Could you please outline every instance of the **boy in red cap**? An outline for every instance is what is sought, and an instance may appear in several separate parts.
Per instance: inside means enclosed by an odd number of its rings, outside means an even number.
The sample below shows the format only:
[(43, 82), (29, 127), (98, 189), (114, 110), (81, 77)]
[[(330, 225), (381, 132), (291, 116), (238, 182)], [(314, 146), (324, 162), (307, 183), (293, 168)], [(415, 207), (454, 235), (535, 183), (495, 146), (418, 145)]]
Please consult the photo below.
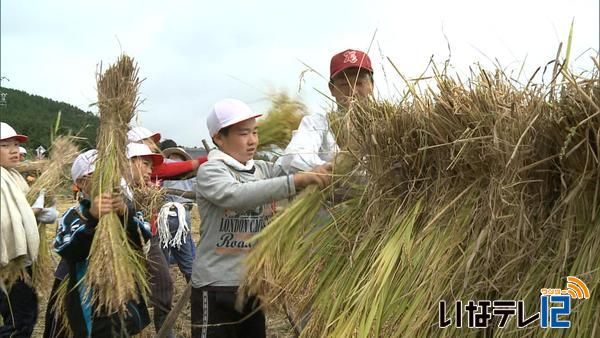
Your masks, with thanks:
[[(330, 129), (327, 117), (323, 114), (311, 114), (303, 118), (299, 127), (293, 134), (292, 139), (286, 148), (283, 156), (279, 158), (277, 162), (286, 172), (291, 173), (308, 170), (316, 166), (331, 162), (339, 149), (333, 134)], [(368, 99), (373, 93), (373, 70), (371, 61), (367, 54), (358, 50), (348, 49), (333, 56), (330, 63), (330, 74), (329, 89), (336, 102), (338, 111), (346, 110), (355, 102), (360, 102)]]

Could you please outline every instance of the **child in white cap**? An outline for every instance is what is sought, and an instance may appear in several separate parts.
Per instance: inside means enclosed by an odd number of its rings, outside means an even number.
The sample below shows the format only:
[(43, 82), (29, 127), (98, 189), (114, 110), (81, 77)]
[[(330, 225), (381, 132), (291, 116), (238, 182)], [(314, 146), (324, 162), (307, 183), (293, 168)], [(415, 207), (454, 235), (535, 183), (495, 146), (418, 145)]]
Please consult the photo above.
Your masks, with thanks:
[(24, 147), (20, 146), (19, 147), (19, 152), (20, 158), (18, 159), (22, 162), (25, 161), (27, 155), (27, 151)]
[[(199, 166), (207, 160), (206, 156), (202, 156), (197, 158), (179, 162), (170, 162), (166, 161), (154, 167), (150, 177), (153, 181), (177, 177), (196, 171)], [(161, 138), (161, 134), (157, 132), (153, 132), (143, 127), (134, 127), (128, 131), (128, 141), (132, 143), (142, 143), (148, 146), (155, 153), (161, 154), (160, 148), (157, 144)]]
[[(173, 289), (173, 282), (169, 270), (169, 266), (161, 249), (158, 236), (154, 236), (156, 231), (152, 230), (151, 234), (150, 245), (146, 256), (147, 260), (147, 270), (148, 282), (150, 290), (150, 301), (153, 308), (153, 318), (155, 329), (158, 333), (172, 307)], [(163, 156), (154, 152), (144, 143), (130, 143), (127, 147), (127, 155), (130, 160), (132, 170), (126, 182), (131, 186), (153, 185), (151, 180), (153, 168), (162, 164), (164, 160)], [(151, 229), (156, 229), (156, 214), (151, 215), (147, 215), (151, 223)], [(171, 331), (166, 335), (169, 337), (173, 336)]]
[(30, 336), (37, 320), (38, 310), (38, 300), (34, 289), (20, 277), (7, 290), (5, 282), (12, 277), (4, 274), (10, 264), (19, 269), (25, 269), (31, 276), (31, 263), (37, 259), (40, 238), (38, 234), (37, 223), (53, 223), (57, 216), (56, 208), (44, 208), (44, 191), (40, 194), (32, 206), (28, 203), (26, 195), (29, 190), (29, 186), (25, 180), (14, 168), (20, 163), (19, 148), (20, 143), (27, 141), (28, 137), (17, 133), (11, 126), (4, 122), (0, 122), (0, 164), (1, 176), (0, 249), (0, 315), (3, 323), (0, 327), (0, 336)]
[[(101, 216), (114, 211), (120, 216), (130, 242), (137, 250), (141, 251), (143, 243), (151, 238), (150, 224), (144, 219), (144, 215), (133, 206), (130, 190), (125, 185), (123, 194), (117, 195), (106, 193), (94, 197), (90, 196), (92, 190), (92, 175), (95, 169), (96, 150), (90, 150), (79, 155), (74, 162), (71, 171), (73, 181), (81, 191), (82, 197), (79, 204), (67, 210), (61, 219), (54, 245), (56, 251), (62, 258), (55, 274), (56, 278), (53, 289), (53, 296), (64, 277), (68, 279), (68, 290), (65, 307), (69, 326), (76, 337), (94, 336), (109, 337), (124, 329), (128, 335), (138, 334), (150, 321), (147, 306), (142, 298), (139, 302), (131, 301), (126, 304), (128, 311), (125, 320), (125, 327), (122, 327), (117, 315), (101, 316), (92, 309), (87, 296), (87, 288), (82, 278), (87, 269), (88, 257), (97, 224)], [(146, 145), (137, 144), (127, 146), (127, 156), (130, 161), (130, 170), (125, 174), (126, 183), (132, 186), (143, 184), (149, 180), (152, 167), (162, 163), (162, 156), (152, 153)], [(54, 321), (46, 324), (48, 336), (55, 337), (57, 327), (55, 314), (47, 314)], [(56, 300), (52, 295), (48, 305)]]
[[(331, 166), (327, 165), (315, 168), (311, 171), (287, 176), (280, 167), (268, 162), (253, 159), (259, 142), (257, 133), (256, 118), (262, 115), (253, 112), (244, 102), (234, 99), (225, 99), (215, 104), (207, 119), (209, 132), (218, 148), (209, 153), (207, 162), (198, 169), (196, 197), (201, 219), (201, 235), (192, 274), (192, 337), (266, 337), (265, 319), (257, 298), (250, 297), (239, 312), (235, 308), (236, 292), (243, 274), (242, 262), (253, 246), (248, 240), (265, 226), (274, 211), (274, 201), (286, 199), (295, 194), (297, 190), (313, 184), (325, 187), (330, 183)], [(220, 323), (236, 323), (225, 325), (212, 325)]]

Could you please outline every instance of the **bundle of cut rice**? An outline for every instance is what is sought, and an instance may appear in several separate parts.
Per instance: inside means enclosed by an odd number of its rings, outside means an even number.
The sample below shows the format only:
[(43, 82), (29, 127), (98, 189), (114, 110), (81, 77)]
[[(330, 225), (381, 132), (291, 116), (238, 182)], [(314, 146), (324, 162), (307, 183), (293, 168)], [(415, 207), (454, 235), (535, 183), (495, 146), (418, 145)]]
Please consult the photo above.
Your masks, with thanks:
[[(97, 140), (98, 154), (92, 179), (93, 183), (92, 196), (97, 196), (103, 193), (114, 193), (121, 190), (121, 181), (129, 167), (126, 155), (127, 133), (129, 125), (136, 112), (138, 104), (138, 91), (140, 83), (137, 66), (129, 56), (122, 55), (115, 64), (109, 67), (104, 73), (99, 72), (97, 79), (98, 97), (98, 107), (100, 118), (100, 124)], [(89, 266), (85, 276), (85, 281), (91, 291), (95, 311), (106, 314), (124, 310), (124, 304), (129, 300), (138, 298), (138, 290), (146, 291), (144, 259), (132, 247), (127, 238), (125, 230), (117, 214), (113, 212), (100, 217), (89, 255)]]
[[(600, 64), (595, 60), (594, 72), (576, 77), (566, 71), (549, 85), (521, 86), (500, 71), (490, 72), (481, 69), (465, 82), (435, 71), (437, 88), (420, 94), (413, 90), (401, 102), (373, 102), (354, 107), (330, 119), (333, 131), (355, 165), (354, 170), (342, 170), (333, 187), (351, 192), (340, 202), (330, 204), (332, 192), (307, 191), (276, 217), (257, 237), (257, 242), (247, 261), (247, 273), (241, 294), (258, 294), (265, 304), (278, 306), (286, 300), (296, 314), (310, 314), (301, 335), (334, 337), (465, 336), (497, 335), (518, 336), (542, 336), (548, 333), (537, 324), (517, 330), (514, 318), (505, 329), (498, 329), (498, 317), (490, 318), (489, 329), (468, 329), (465, 318), (462, 328), (439, 329), (438, 308), (441, 300), (449, 304), (448, 316), (454, 316), (454, 301), (483, 300), (525, 300), (527, 315), (539, 311), (540, 288), (565, 288), (567, 276), (578, 276), (593, 291), (600, 286), (600, 142)], [(573, 300), (572, 329), (552, 332), (564, 336), (594, 336), (600, 334), (600, 293), (592, 291), (590, 300)]]
[(307, 107), (301, 102), (290, 98), (284, 91), (270, 96), (271, 102), (271, 106), (263, 118), (258, 121), (258, 130), (260, 139), (259, 150), (272, 150), (273, 147), (281, 149), (285, 148), (291, 139), (293, 131), (297, 129), (303, 116), (307, 114)]

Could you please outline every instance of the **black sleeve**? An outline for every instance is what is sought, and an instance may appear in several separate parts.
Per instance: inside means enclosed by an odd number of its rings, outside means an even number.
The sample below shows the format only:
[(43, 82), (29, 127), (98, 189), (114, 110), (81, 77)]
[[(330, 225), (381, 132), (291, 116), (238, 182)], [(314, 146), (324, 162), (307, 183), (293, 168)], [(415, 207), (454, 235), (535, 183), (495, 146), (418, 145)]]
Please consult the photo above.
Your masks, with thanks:
[(146, 222), (141, 211), (137, 211), (134, 207), (132, 202), (126, 202), (127, 206), (126, 220), (124, 220), (126, 232), (129, 240), (134, 245), (139, 249), (142, 246), (143, 242), (149, 240), (151, 237), (150, 223)]

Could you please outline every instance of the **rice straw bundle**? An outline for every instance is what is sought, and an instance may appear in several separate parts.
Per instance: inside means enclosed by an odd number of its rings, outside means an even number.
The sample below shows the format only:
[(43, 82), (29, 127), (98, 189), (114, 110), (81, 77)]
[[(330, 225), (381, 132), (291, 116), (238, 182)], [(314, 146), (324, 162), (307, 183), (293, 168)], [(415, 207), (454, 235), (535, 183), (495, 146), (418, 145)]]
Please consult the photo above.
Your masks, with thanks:
[(49, 160), (44, 159), (44, 160), (29, 161), (25, 162), (20, 162), (15, 169), (21, 173), (32, 172), (41, 172), (45, 171), (49, 164)]
[[(326, 208), (328, 217), (320, 227), (310, 226), (312, 214), (302, 213), (306, 197), (298, 198), (257, 236), (259, 240), (249, 256), (243, 293), (258, 294), (265, 304), (279, 304), (286, 299), (302, 300), (291, 305), (295, 313), (311, 313), (302, 336), (354, 337), (443, 336), (542, 336), (548, 333), (537, 324), (517, 330), (514, 318), (505, 329), (497, 329), (498, 317), (493, 317), (487, 330), (462, 328), (439, 329), (438, 324), (438, 306), (441, 299), (447, 302), (450, 316), (454, 315), (454, 302), (458, 300), (524, 300), (528, 316), (539, 310), (539, 289), (547, 287), (564, 289), (566, 276), (577, 275), (593, 290), (590, 300), (573, 300), (572, 329), (556, 331), (552, 334), (575, 337), (599, 335), (600, 329), (600, 294), (594, 292), (600, 284), (600, 167), (600, 65), (595, 59), (596, 69), (591, 73), (576, 77), (566, 71), (549, 85), (520, 86), (500, 71), (490, 72), (480, 69), (465, 83), (437, 71), (433, 74), (438, 88), (419, 94), (414, 89), (401, 102), (373, 102), (355, 107), (330, 123), (342, 146), (358, 165), (333, 187), (351, 192), (345, 199)], [(324, 199), (309, 205), (327, 205)]]
[(13, 284), (19, 279), (27, 281), (29, 280), (29, 276), (26, 271), (26, 267), (28, 263), (28, 261), (25, 256), (20, 256), (12, 260), (6, 265), (0, 268), (0, 292), (7, 293)]
[[(49, 158), (46, 168), (31, 187), (26, 197), (31, 205), (37, 198), (41, 191), (45, 191), (45, 202), (54, 201), (56, 192), (65, 181), (69, 181), (70, 177), (64, 173), (66, 169), (75, 159), (79, 151), (74, 141), (75, 137), (62, 135), (57, 137), (51, 145)], [(32, 281), (35, 288), (42, 294), (47, 294), (49, 290), (50, 284), (46, 282), (52, 275), (54, 264), (53, 265), (46, 234), (46, 224), (38, 223), (38, 229), (40, 240), (40, 245), (37, 258), (33, 263), (33, 272)]]
[(60, 336), (73, 337), (74, 335), (72, 331), (66, 314), (67, 296), (69, 289), (68, 285), (69, 281), (68, 275), (67, 278), (63, 279), (60, 283), (57, 289), (55, 294), (50, 295), (54, 297), (54, 301), (52, 304), (52, 311), (56, 314), (60, 314), (54, 319), (58, 321), (55, 325), (56, 333), (55, 331), (55, 336)]
[(164, 202), (164, 198), (167, 190), (163, 188), (158, 185), (144, 185), (139, 187), (132, 187), (133, 197), (135, 209), (142, 212), (146, 216), (155, 214), (160, 207)]
[(293, 131), (297, 129), (303, 116), (307, 114), (307, 108), (302, 102), (292, 99), (285, 92), (281, 92), (270, 95), (271, 105), (265, 117), (259, 120), (258, 125), (258, 130), (260, 138), (259, 150), (270, 150), (274, 147), (284, 149), (291, 139)]
[[(98, 97), (98, 106), (100, 117), (100, 124), (97, 140), (98, 154), (93, 175), (93, 189), (92, 196), (97, 196), (103, 193), (113, 193), (120, 190), (121, 180), (128, 169), (128, 160), (126, 156), (126, 150), (128, 126), (136, 111), (138, 104), (138, 90), (140, 83), (138, 76), (138, 68), (130, 57), (122, 55), (115, 64), (111, 66), (103, 73), (99, 72), (97, 79)], [(96, 311), (103, 314), (109, 314), (123, 309), (126, 301), (138, 298), (138, 289), (145, 291), (145, 268), (142, 258), (131, 247), (118, 215), (113, 212), (100, 217), (89, 255), (89, 267), (85, 276), (85, 281), (92, 293), (92, 300)]]

